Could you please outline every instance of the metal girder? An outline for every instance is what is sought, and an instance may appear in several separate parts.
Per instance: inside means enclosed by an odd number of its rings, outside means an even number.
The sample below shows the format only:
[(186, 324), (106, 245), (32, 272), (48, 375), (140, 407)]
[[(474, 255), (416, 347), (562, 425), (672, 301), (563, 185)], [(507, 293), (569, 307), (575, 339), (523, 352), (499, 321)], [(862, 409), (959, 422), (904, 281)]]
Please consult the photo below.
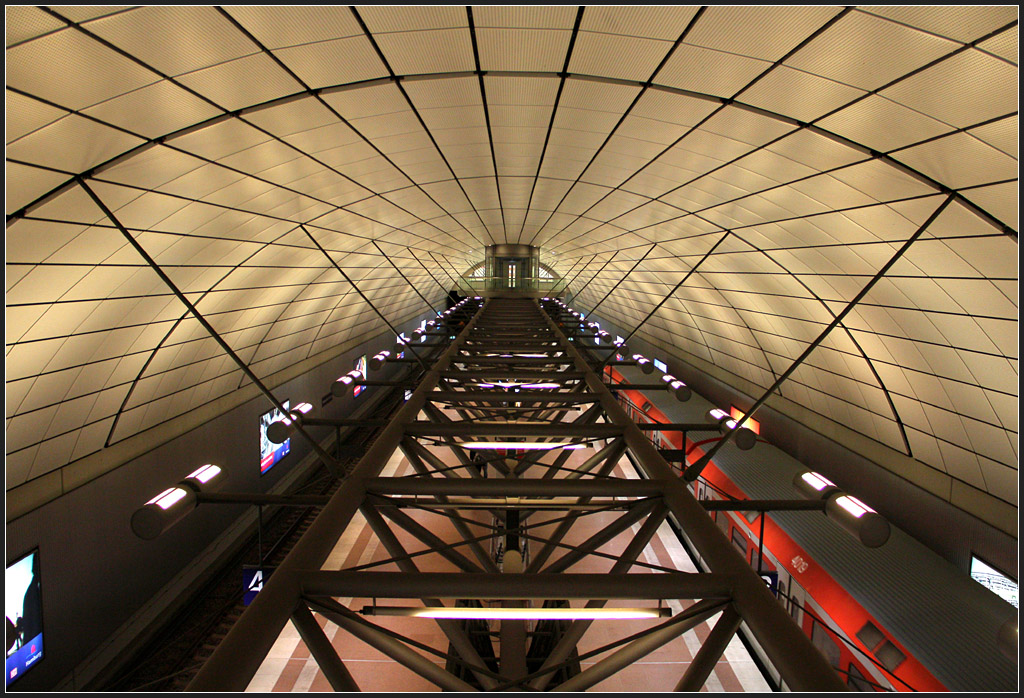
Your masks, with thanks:
[(659, 599), (729, 599), (734, 579), (728, 575), (678, 572), (655, 574), (634, 575), (623, 573), (564, 573), (557, 575), (523, 573), (499, 574), (448, 572), (359, 572), (308, 570), (303, 573), (300, 588), (303, 595), (311, 597), (370, 597), (404, 599), (415, 599), (423, 597), (506, 600), (511, 599)]
[[(389, 528), (371, 504), (364, 501), (361, 511), (369, 524), (394, 559), (399, 569), (406, 573), (418, 573), (419, 571), (414, 562), (404, 549), (398, 539)], [(462, 628), (456, 623), (449, 620), (438, 620), (437, 624), (448, 638), (458, 655), (472, 667), (477, 678), (486, 689), (493, 686), (494, 679), (476, 671), (475, 669), (485, 670), (485, 665)], [(426, 595), (422, 591), (418, 596), (426, 606), (440, 606), (439, 599)], [(372, 592), (366, 596), (378, 596), (379, 592)]]
[(471, 392), (463, 391), (433, 391), (427, 398), (432, 402), (469, 402), (492, 403), (512, 402), (523, 403), (553, 403), (587, 404), (596, 402), (597, 398), (586, 394), (557, 392), (547, 392), (542, 395), (534, 395), (522, 393), (490, 392), (475, 391)]
[[(364, 499), (366, 478), (379, 474), (404, 436), (406, 423), (414, 420), (426, 401), (426, 396), (440, 381), (440, 371), (448, 367), (457, 345), (452, 345), (441, 355), (433, 368), (425, 372), (418, 387), (356, 465), (304, 535), (266, 583), (262, 590), (187, 687), (188, 691), (242, 691), (256, 672), (291, 615), (297, 601), (302, 570), (318, 569), (325, 561)], [(467, 336), (473, 327), (474, 318), (463, 329), (459, 336)]]
[(722, 603), (714, 600), (705, 600), (687, 609), (687, 613), (671, 620), (613, 653), (559, 686), (555, 690), (560, 692), (585, 690), (654, 651), (705, 621), (720, 610)]
[(471, 561), (454, 549), (454, 546), (445, 542), (384, 498), (371, 497), (367, 500), (374, 504), (385, 516), (463, 570), (467, 572), (483, 571), (481, 567)]
[[(599, 395), (609, 421), (622, 427), (628, 447), (645, 475), (664, 484), (663, 495), (667, 506), (712, 571), (735, 575), (734, 605), (786, 683), (795, 691), (845, 690), (845, 686), (828, 662), (770, 593), (764, 583), (710, 518), (683, 481), (674, 476), (674, 472), (655, 447), (633, 423), (601, 380), (571, 342), (562, 336), (562, 347), (576, 358), (577, 369), (586, 373), (586, 381), (592, 393)], [(559, 332), (551, 319), (548, 323), (554, 332)]]
[(698, 691), (704, 684), (716, 664), (739, 627), (742, 619), (730, 605), (725, 610), (700, 649), (694, 657), (690, 666), (675, 688), (675, 691)]
[(301, 638), (327, 678), (334, 691), (357, 692), (359, 688), (342, 661), (337, 654), (326, 635), (305, 604), (298, 603), (292, 616), (292, 621), (298, 631)]
[(384, 495), (410, 495), (487, 496), (530, 497), (583, 496), (632, 497), (636, 498), (658, 496), (662, 493), (662, 482), (653, 480), (627, 480), (615, 478), (591, 479), (534, 479), (520, 478), (504, 479), (486, 478), (480, 479), (458, 478), (414, 478), (408, 477), (386, 478), (366, 478), (365, 487), (367, 492)]
[[(445, 690), (462, 692), (475, 691), (475, 687), (468, 683), (459, 679), (427, 659), (398, 640), (381, 632), (371, 624), (357, 617), (340, 612), (331, 613), (325, 609), (321, 613), (327, 616), (342, 629), (370, 645)], [(489, 677), (491, 686), (495, 680)]]
[(610, 438), (621, 434), (621, 429), (609, 424), (593, 424), (589, 425), (520, 423), (499, 422), (489, 423), (474, 422), (469, 424), (456, 422), (445, 424), (439, 424), (427, 422), (414, 422), (406, 425), (406, 433), (416, 436), (431, 437), (484, 436), (524, 438), (529, 437), (574, 437)]
[[(547, 370), (537, 367), (546, 365), (551, 366), (564, 366), (572, 363), (561, 358), (543, 362), (534, 362), (528, 367), (510, 367), (507, 360), (499, 369), (494, 367), (474, 369), (451, 369), (444, 372), (442, 376), (448, 379), (456, 378), (461, 380), (500, 379), (508, 377), (507, 370), (514, 368), (516, 377), (523, 380), (546, 379), (554, 376), (569, 380), (569, 379), (578, 380), (584, 376), (580, 371), (561, 370), (554, 368)], [(461, 356), (454, 360), (452, 364), (473, 364), (465, 357)]]
[[(648, 517), (657, 505), (656, 500), (641, 500), (635, 504), (627, 514), (619, 518), (612, 524), (603, 528), (578, 546), (572, 551), (567, 553), (540, 572), (550, 574), (561, 573), (630, 527), (635, 523)], [(650, 531), (650, 535), (645, 537), (637, 553), (646, 545), (654, 531)], [(636, 537), (634, 542), (640, 538)]]
[[(803, 635), (641, 431), (627, 417), (592, 367), (601, 362), (582, 355), (534, 301), (492, 299), (465, 325), (344, 482), (190, 686), (189, 691), (243, 690), (289, 617), (293, 617), (335, 689), (356, 686), (307, 609), (311, 608), (341, 628), (337, 636), (356, 636), (446, 690), (559, 688), (585, 689), (728, 606), (752, 629), (787, 684), (799, 690), (841, 690), (840, 680)], [(419, 645), (362, 619), (333, 598), (419, 599), (426, 605), (528, 602), (566, 604), (571, 598), (597, 609), (610, 599), (699, 600), (678, 619), (631, 637), (615, 652), (580, 674), (575, 648), (593, 621), (575, 621), (559, 626), (539, 655), (526, 653), (527, 626), (506, 627), (496, 664), (489, 643), (482, 654), (458, 621), (438, 622), (451, 649), (427, 651), (446, 658), (455, 676), (412, 648)], [(678, 521), (711, 568), (711, 573), (684, 573), (645, 561), (641, 555), (668, 515)], [(322, 570), (325, 559), (359, 510), (389, 555), (351, 570)], [(575, 451), (505, 449), (470, 453), (458, 441), (489, 436), (595, 445), (594, 451), (570, 461)], [(711, 635), (713, 642), (683, 682), (698, 687), (736, 627), (728, 611)], [(514, 393), (476, 387), (489, 378), (525, 382), (574, 382), (558, 391), (525, 388)], [(412, 466), (411, 475), (381, 477), (382, 468), (399, 446)], [(614, 475), (626, 448), (646, 478), (637, 480)], [(567, 532), (600, 511), (600, 528), (565, 542)], [(423, 572), (413, 560), (429, 556), (461, 572)], [(425, 517), (451, 522), (461, 539), (446, 540)], [(591, 558), (604, 562), (606, 573), (568, 573)], [(473, 357), (499, 351), (527, 351), (549, 357)], [(409, 534), (428, 549), (406, 551), (397, 533)], [(512, 549), (527, 558), (524, 572), (509, 571)], [(523, 660), (528, 656), (542, 669), (528, 674)], [(719, 505), (755, 508), (761, 503), (730, 502)], [(397, 564), (398, 572), (366, 569)], [(587, 406), (578, 418), (569, 408)], [(382, 514), (403, 530), (389, 528)], [(715, 426), (685, 425), (694, 430)], [(552, 562), (556, 550), (567, 551)]]

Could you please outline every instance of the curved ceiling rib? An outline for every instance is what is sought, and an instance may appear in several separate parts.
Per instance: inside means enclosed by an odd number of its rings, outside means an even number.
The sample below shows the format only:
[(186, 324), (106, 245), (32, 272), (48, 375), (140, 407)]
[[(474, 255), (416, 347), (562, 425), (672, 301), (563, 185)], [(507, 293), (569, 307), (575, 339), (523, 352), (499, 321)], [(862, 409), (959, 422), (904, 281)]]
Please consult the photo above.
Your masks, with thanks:
[[(891, 411), (895, 422), (899, 430), (907, 455), (912, 457), (912, 451), (901, 418), (890, 394), (870, 358), (844, 323), (839, 323), (838, 327), (842, 329), (861, 356), (881, 390)], [(765, 251), (745, 240), (743, 241), (756, 250), (791, 277), (812, 297), (820, 304), (822, 308), (834, 318), (834, 314), (825, 301), (795, 274), (785, 266)], [(765, 358), (773, 377), (773, 381), (778, 378), (765, 353)], [(758, 346), (764, 354), (763, 348), (758, 342)], [(781, 385), (778, 390), (782, 395)]]
[[(177, 329), (190, 315), (187, 307), (173, 323), (169, 329), (148, 354), (147, 358), (136, 376), (131, 382), (120, 406), (114, 414), (108, 434), (104, 442), (104, 447), (109, 447), (114, 441), (114, 437), (121, 415), (125, 410), (136, 387), (145, 374), (156, 355)], [(200, 304), (207, 294), (211, 293), (237, 268), (253, 258), (270, 244), (269, 242), (259, 246), (246, 258), (233, 268), (226, 271), (224, 275), (213, 283), (211, 287), (207, 290), (197, 299), (196, 303)], [(267, 326), (267, 332), (271, 331), (271, 326)], [(284, 232), (281, 237), (289, 234)]]
[[(157, 286), (133, 269), (112, 228), (84, 205), (75, 182), (87, 179), (194, 303), (201, 301), (261, 374), (324, 352), (329, 345), (416, 315), (483, 256), (483, 243), (532, 241), (570, 288), (628, 319), (642, 317), (701, 253), (701, 236), (725, 233), (748, 246), (721, 254), (639, 334), (695, 358), (704, 351), (725, 376), (763, 388), (778, 378), (772, 360), (792, 360), (802, 337), (823, 326), (928, 216), (935, 196), (953, 196), (953, 204), (850, 315), (801, 383), (786, 383), (787, 400), (923, 463), (928, 474), (899, 473), (970, 510), (1016, 505), (1017, 245), (1017, 10), (1013, 7), (294, 7), (25, 7), (8, 8), (8, 487), (14, 487), (101, 450), (127, 424), (121, 415), (145, 391), (152, 419), (192, 408), (220, 394), (218, 360), (193, 335), (191, 321), (174, 323)], [(388, 317), (382, 321), (338, 285), (300, 289), (313, 278), (312, 260), (326, 258)], [(260, 320), (254, 329), (238, 324), (244, 307)], [(366, 260), (405, 248), (366, 273)]]
[[(68, 176), (69, 180), (55, 187), (7, 216), (8, 222), (27, 215), (36, 207), (62, 193), (67, 189), (74, 186), (75, 175), (98, 179), (99, 173), (158, 144), (167, 146), (169, 141), (180, 135), (190, 135), (197, 130), (222, 123), (225, 118), (236, 118), (257, 129), (262, 130), (241, 118), (248, 113), (252, 113), (290, 102), (298, 98), (309, 96), (317, 97), (325, 93), (361, 87), (360, 83), (353, 83), (325, 88), (312, 89), (294, 93), (239, 111), (210, 119), (205, 122), (184, 128), (177, 132), (154, 138), (86, 171), (80, 172), (65, 171), (52, 168), (46, 168)], [(890, 153), (878, 152), (865, 145), (821, 128), (812, 123), (797, 123), (790, 117), (737, 101), (689, 91), (667, 88), (663, 86), (651, 85), (651, 89), (668, 91), (672, 93), (720, 102), (722, 108), (729, 106), (750, 111), (784, 123), (790, 123), (798, 126), (794, 131), (804, 130), (817, 132), (835, 141), (844, 143), (854, 150), (867, 154), (864, 160), (849, 163), (831, 170), (823, 170), (807, 175), (805, 179), (811, 179), (836, 171), (860, 165), (870, 160), (878, 160), (899, 170), (909, 172), (917, 179), (925, 183), (937, 193), (947, 193), (951, 190), (945, 185), (933, 179), (927, 175), (893, 159)], [(965, 187), (953, 191), (958, 202), (972, 210), (1006, 234), (1017, 238), (1018, 232), (1012, 227), (961, 195), (960, 191), (970, 190), (977, 187)], [(902, 147), (890, 152), (896, 152), (929, 143), (939, 138), (981, 127), (1016, 116), (1016, 112), (985, 120), (940, 136), (934, 136)], [(373, 83), (389, 82), (396, 84), (410, 80), (443, 80), (461, 76), (463, 73), (396, 76), (386, 80), (378, 80)], [(720, 202), (716, 206), (769, 192), (773, 189), (791, 185), (801, 180), (791, 182), (781, 183), (763, 190), (746, 193), (732, 201)], [(592, 81), (599, 80), (591, 76), (570, 74), (566, 75), (549, 74), (544, 77), (553, 78), (576, 79)], [(685, 182), (661, 196), (692, 185), (701, 178), (710, 175), (714, 170), (704, 173), (693, 180)], [(716, 170), (734, 164), (755, 151), (749, 151), (720, 166)], [(107, 127), (122, 130), (117, 126), (92, 117), (86, 117)], [(701, 211), (683, 211), (679, 217), (697, 216)], [(627, 81), (606, 79), (600, 81), (616, 84), (634, 84)], [(9, 87), (8, 90), (38, 99), (39, 98)], [(52, 104), (70, 114), (77, 114), (74, 110)], [(10, 162), (29, 165), (29, 163), (13, 158), (8, 158)], [(1015, 182), (1015, 179), (1008, 179), (986, 185)], [(679, 142), (681, 138), (664, 150), (659, 155), (667, 152)], [(780, 136), (775, 140), (782, 140), (793, 133), (789, 132)], [(458, 182), (462, 179), (453, 174), (453, 181)], [(528, 73), (529, 77), (539, 77), (538, 73)], [(530, 243), (543, 245), (550, 240)], [(755, 149), (767, 148), (773, 141)], [(503, 76), (510, 76), (509, 71), (503, 71)], [(223, 163), (212, 163), (224, 168)], [(719, 111), (715, 110), (705, 121)], [(562, 244), (547, 249), (554, 250)], [(617, 191), (618, 186), (608, 192)], [(345, 122), (343, 118), (339, 116), (339, 121)], [(553, 234), (558, 235), (564, 228)], [(638, 169), (631, 177), (639, 173)], [(699, 125), (690, 130), (695, 131)], [(249, 172), (245, 175), (253, 177)], [(355, 215), (361, 214), (349, 211)], [(194, 157), (194, 153), (187, 153)], [(272, 134), (267, 134), (276, 139)], [(275, 186), (279, 185), (267, 182)], [(851, 106), (852, 102), (846, 106)]]

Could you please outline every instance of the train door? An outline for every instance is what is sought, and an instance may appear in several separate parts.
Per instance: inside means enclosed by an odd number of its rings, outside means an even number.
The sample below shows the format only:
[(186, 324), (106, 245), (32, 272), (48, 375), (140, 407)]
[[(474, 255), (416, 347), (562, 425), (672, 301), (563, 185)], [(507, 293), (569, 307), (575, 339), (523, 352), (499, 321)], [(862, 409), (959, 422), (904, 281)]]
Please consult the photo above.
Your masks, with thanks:
[(789, 577), (788, 584), (788, 611), (791, 616), (802, 629), (803, 627), (803, 607), (806, 602), (806, 593), (792, 577)]
[(777, 572), (778, 586), (777, 597), (780, 603), (789, 613), (790, 607), (790, 599), (789, 599), (791, 580), (790, 576), (784, 567), (778, 567)]

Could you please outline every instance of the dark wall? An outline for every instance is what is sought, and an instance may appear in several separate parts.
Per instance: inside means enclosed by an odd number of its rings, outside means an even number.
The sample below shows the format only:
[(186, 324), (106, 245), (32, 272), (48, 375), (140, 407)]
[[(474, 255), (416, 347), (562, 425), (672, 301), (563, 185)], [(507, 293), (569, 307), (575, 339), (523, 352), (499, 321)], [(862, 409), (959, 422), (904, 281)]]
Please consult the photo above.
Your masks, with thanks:
[[(975, 554), (1012, 575), (1017, 571), (1018, 555), (1017, 541), (1006, 534), (791, 418), (765, 405), (758, 410), (756, 418), (762, 425), (762, 433), (775, 445), (809, 467), (821, 473), (880, 512), (894, 524), (920, 541), (966, 573), (970, 571), (971, 554)], [(704, 398), (724, 409), (732, 405), (748, 409), (760, 395), (749, 396), (635, 336), (629, 341), (630, 351), (666, 361), (670, 373), (678, 377)], [(629, 332), (598, 316), (602, 328), (614, 335), (626, 336)]]
[[(258, 417), (273, 406), (261, 395), (195, 429), (8, 524), (6, 549), (8, 562), (37, 547), (40, 552), (44, 623), (44, 658), (11, 686), (15, 690), (48, 690), (59, 686), (80, 690), (96, 668), (78, 666), (182, 571), (246, 510), (245, 505), (202, 505), (154, 541), (143, 541), (132, 534), (128, 522), (133, 511), (204, 463), (215, 463), (225, 469), (224, 492), (266, 492), (283, 478), (312, 450), (300, 436), (291, 438), (291, 452), (263, 477), (259, 472)], [(359, 397), (335, 398), (323, 409), (320, 401), (336, 378), (352, 369), (357, 356), (392, 348), (395, 338), (387, 333), (273, 390), (277, 399), (313, 403), (315, 417), (344, 417), (383, 388), (367, 388)], [(309, 428), (315, 439), (327, 438), (330, 427)], [(372, 376), (380, 379), (398, 370), (392, 363)], [(408, 333), (418, 324), (418, 320), (397, 328)]]

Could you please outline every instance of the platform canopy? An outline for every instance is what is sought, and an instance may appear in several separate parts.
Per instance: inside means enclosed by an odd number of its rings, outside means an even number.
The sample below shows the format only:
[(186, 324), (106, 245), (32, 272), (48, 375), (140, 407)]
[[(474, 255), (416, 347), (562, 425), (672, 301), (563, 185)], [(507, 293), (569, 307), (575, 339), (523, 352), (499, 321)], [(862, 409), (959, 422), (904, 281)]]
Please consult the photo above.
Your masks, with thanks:
[(439, 307), (459, 276), (480, 265), (487, 244), (540, 246), (542, 265), (567, 281), (581, 311), (604, 300), (598, 313), (629, 331), (687, 277), (637, 335), (749, 395), (758, 397), (880, 271), (883, 276), (786, 382), (772, 406), (868, 456), (913, 483), (998, 526), (1016, 518), (1018, 479), (1017, 7), (993, 7), (497, 7), (160, 7), (7, 7), (6, 296), (7, 488), (29, 508), (128, 460), (140, 441), (183, 432), (200, 409), (223, 410), (250, 396), (248, 379), (188, 309), (186, 299), (261, 380), (273, 385), (388, 329), (363, 296), (395, 323)]

